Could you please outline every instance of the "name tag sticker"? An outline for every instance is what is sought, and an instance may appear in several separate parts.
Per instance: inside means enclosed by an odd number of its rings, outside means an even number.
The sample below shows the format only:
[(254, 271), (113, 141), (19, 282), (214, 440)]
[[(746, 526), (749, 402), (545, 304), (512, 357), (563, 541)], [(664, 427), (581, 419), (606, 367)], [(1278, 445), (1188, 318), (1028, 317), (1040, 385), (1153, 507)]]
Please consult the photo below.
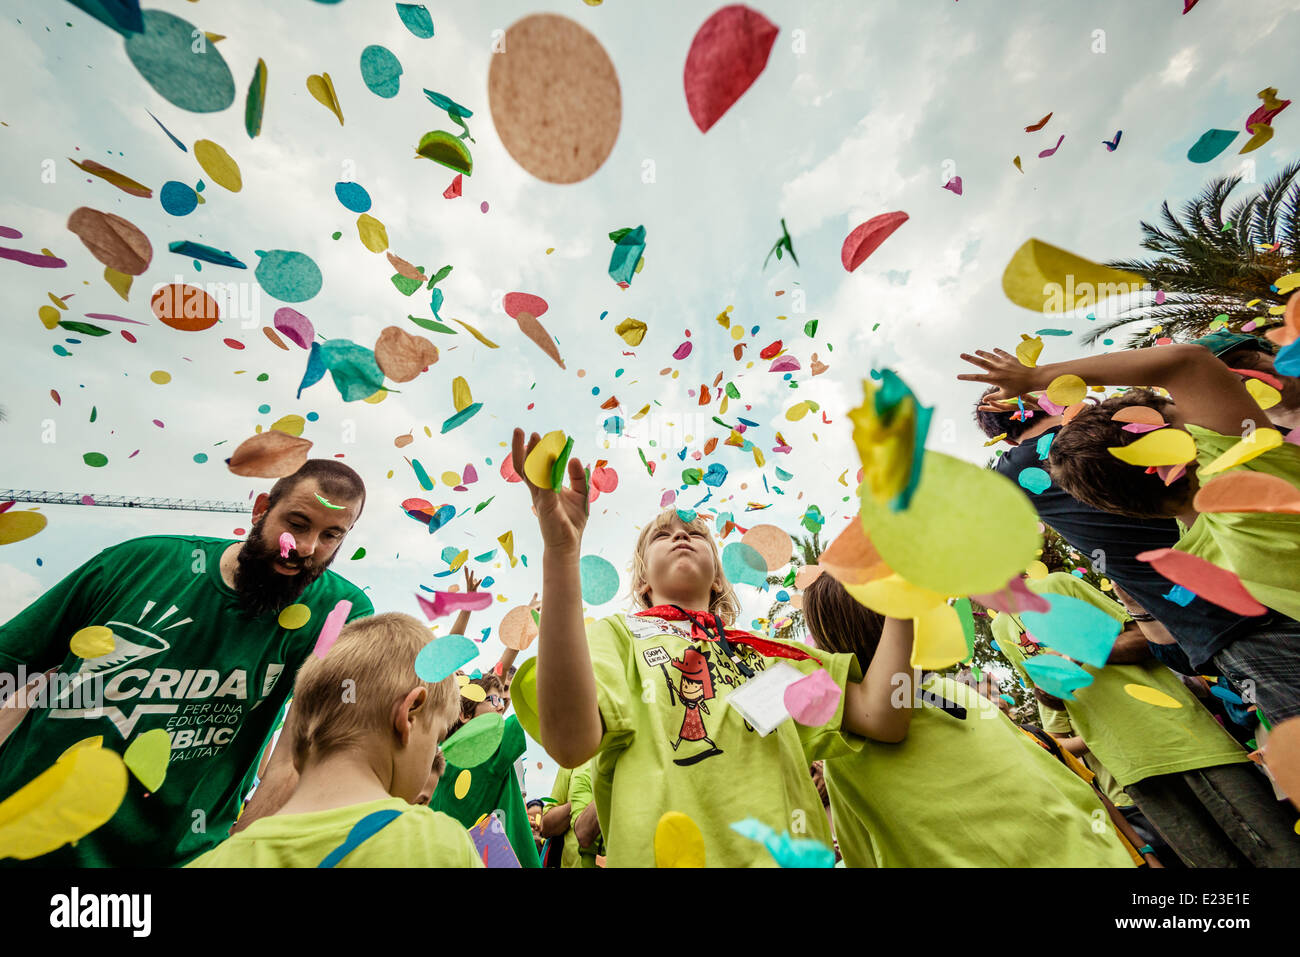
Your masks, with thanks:
[(725, 702), (735, 709), (763, 738), (791, 717), (784, 703), (785, 688), (804, 677), (802, 673), (783, 661), (772, 665), (738, 689), (730, 693)]

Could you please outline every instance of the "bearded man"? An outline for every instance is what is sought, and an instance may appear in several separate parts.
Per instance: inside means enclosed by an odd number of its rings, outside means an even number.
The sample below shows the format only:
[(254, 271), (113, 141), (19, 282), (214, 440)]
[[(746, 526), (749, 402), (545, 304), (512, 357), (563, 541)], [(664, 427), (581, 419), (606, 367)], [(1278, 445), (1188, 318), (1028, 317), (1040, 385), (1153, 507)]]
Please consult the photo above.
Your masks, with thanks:
[[(134, 774), (127, 775), (125, 797), (109, 821), (69, 846), (52, 825), (35, 829), (49, 839), (32, 841), (12, 855), (45, 866), (179, 866), (226, 838), (262, 746), (291, 689), (297, 669), (314, 648), (326, 618), (343, 601), (339, 616), (349, 620), (374, 613), (371, 602), (361, 590), (328, 568), (362, 510), (366, 490), (358, 473), (335, 460), (315, 459), (256, 498), (249, 538), (243, 542), (193, 536), (152, 536), (131, 540), (102, 551), (0, 628), (0, 786), (0, 802), (57, 763), (76, 747), (100, 747), (122, 754), (147, 731), (164, 730), (170, 750), (163, 783), (147, 789)], [(110, 781), (69, 781), (63, 790), (99, 791), (113, 786)], [(76, 795), (50, 794), (42, 802), (70, 801), (75, 809)]]

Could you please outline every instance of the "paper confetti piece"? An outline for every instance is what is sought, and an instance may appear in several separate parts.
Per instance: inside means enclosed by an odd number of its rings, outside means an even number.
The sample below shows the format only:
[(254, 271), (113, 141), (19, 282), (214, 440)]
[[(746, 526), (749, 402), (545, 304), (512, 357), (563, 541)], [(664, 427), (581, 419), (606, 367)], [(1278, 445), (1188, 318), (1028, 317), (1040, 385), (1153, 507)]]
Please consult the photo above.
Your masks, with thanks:
[(502, 309), (512, 318), (517, 318), (520, 313), (528, 313), (537, 319), (545, 314), (549, 307), (548, 303), (541, 297), (525, 293), (513, 292), (505, 295), (502, 300)]
[(1260, 472), (1242, 471), (1223, 474), (1200, 487), (1194, 500), (1194, 508), (1199, 512), (1270, 512), (1300, 514), (1300, 489), (1280, 477)]
[(1108, 448), (1109, 452), (1117, 458), (1129, 464), (1146, 467), (1184, 464), (1196, 460), (1196, 449), (1192, 436), (1180, 429), (1170, 428), (1147, 433), (1127, 446)]
[(412, 34), (418, 38), (425, 39), (431, 38), (435, 35), (434, 24), (431, 16), (424, 4), (396, 3), (396, 9), (402, 22)]
[(1050, 476), (1045, 470), (1035, 467), (1021, 469), (1017, 476), (1017, 481), (1022, 487), (1035, 494), (1040, 494), (1052, 486), (1052, 480)]
[(103, 626), (87, 626), (77, 631), (70, 640), (69, 645), (72, 654), (85, 660), (89, 660), (99, 658), (112, 652), (116, 644), (114, 633), (110, 628)]
[(1239, 615), (1252, 616), (1264, 614), (1269, 610), (1247, 591), (1235, 573), (1196, 556), (1170, 548), (1143, 551), (1136, 556), (1141, 561), (1149, 562), (1158, 573), (1168, 580), (1187, 589), (1202, 598)]
[(1266, 144), (1271, 140), (1275, 132), (1271, 125), (1264, 123), (1252, 123), (1246, 128), (1252, 135), (1239, 152), (1240, 155), (1252, 152)]
[(749, 584), (760, 588), (765, 587), (768, 569), (766, 561), (758, 551), (742, 542), (730, 542), (722, 551), (722, 564), (724, 573), (732, 584)]
[(662, 815), (657, 823), (654, 836), (655, 868), (703, 868), (706, 864), (704, 839), (700, 830), (691, 818), (681, 812), (669, 811)]
[(539, 623), (533, 619), (533, 610), (530, 606), (522, 605), (511, 608), (503, 618), (498, 629), (499, 638), (505, 647), (522, 651), (526, 649), (539, 635)]
[(537, 319), (530, 313), (526, 311), (521, 311), (514, 316), (520, 330), (540, 348), (543, 352), (557, 363), (562, 370), (566, 368), (564, 361), (561, 357), (553, 339)]
[[(794, 549), (790, 535), (776, 525), (762, 524), (753, 526), (742, 537), (742, 543), (752, 548), (764, 559), (768, 571), (775, 571), (789, 563)], [(703, 480), (709, 484), (708, 477)]]
[(1035, 123), (1025, 127), (1025, 132), (1037, 132), (1046, 126), (1048, 122), (1054, 114), (1054, 112), (1050, 112), (1040, 120)]
[(640, 270), (646, 245), (646, 229), (642, 224), (635, 228), (622, 229), (608, 234), (615, 243), (608, 269), (609, 276), (622, 288), (628, 288), (634, 275)]
[(397, 326), (390, 326), (382, 330), (374, 348), (375, 362), (384, 375), (395, 382), (405, 382), (413, 380), (439, 360), (439, 351), (433, 343), (423, 337), (411, 335)]
[(1067, 374), (1056, 377), (1049, 385), (1047, 389), (1047, 396), (1055, 403), (1062, 406), (1069, 406), (1082, 400), (1087, 394), (1087, 383), (1077, 375)]
[(950, 191), (959, 196), (963, 194), (963, 185), (961, 176), (957, 176), (950, 179), (942, 188)]
[(1041, 654), (1028, 659), (1024, 663), (1025, 669), (1033, 683), (1049, 694), (1065, 700), (1076, 700), (1073, 691), (1091, 684), (1094, 678), (1077, 664), (1059, 656), (1046, 654)]
[(297, 544), (293, 535), (287, 531), (280, 534), (279, 543), (280, 558), (287, 558), (290, 551), (296, 548)]
[(775, 830), (750, 817), (731, 825), (731, 829), (751, 840), (762, 843), (781, 868), (833, 868), (835, 863), (835, 854), (831, 849), (813, 839), (792, 837), (788, 832), (777, 834)]
[(440, 682), (477, 657), (478, 648), (473, 641), (461, 635), (449, 635), (433, 640), (424, 646), (418, 654), (415, 663), (415, 671), (421, 680), (431, 683)]
[(584, 602), (593, 606), (601, 605), (613, 599), (619, 589), (619, 578), (618, 571), (612, 563), (598, 555), (590, 554), (581, 557), (579, 565), (582, 597)]
[(400, 87), (400, 78), (403, 71), (399, 60), (393, 53), (382, 45), (372, 44), (363, 49), (360, 59), (360, 69), (363, 81), (370, 92), (383, 98), (392, 98), (398, 95)]
[(151, 189), (123, 174), (92, 160), (79, 161), (70, 157), (69, 161), (88, 174), (98, 177), (130, 195), (145, 198), (151, 198), (153, 194)]
[(1199, 469), (1197, 474), (1202, 478), (1243, 464), (1272, 449), (1279, 447), (1283, 442), (1283, 437), (1278, 430), (1270, 428), (1259, 428), (1248, 436), (1240, 440), (1211, 462)]
[(1022, 623), (1041, 643), (1074, 659), (1099, 667), (1104, 666), (1121, 628), (1117, 620), (1089, 603), (1066, 595), (1049, 594), (1044, 596), (1050, 607), (1046, 613), (1027, 611), (1021, 614)]
[(824, 570), (829, 573), (844, 585), (861, 584), (893, 574), (862, 530), (862, 523), (856, 515), (829, 546), (820, 554), (817, 565), (800, 572), (794, 584), (802, 590)]
[(123, 763), (149, 792), (157, 792), (164, 782), (170, 758), (170, 736), (164, 728), (154, 728), (136, 737), (127, 747), (123, 756)]
[(899, 512), (877, 502), (866, 488), (860, 496), (862, 528), (889, 567), (912, 583), (946, 595), (964, 595), (1000, 589), (1032, 560), (1039, 547), (1038, 519), (1026, 495), (1003, 475), (928, 449), (925, 455), (920, 481), (909, 507)]
[(1238, 131), (1215, 129), (1211, 129), (1203, 134), (1189, 150), (1187, 156), (1190, 161), (1196, 163), (1208, 163), (1222, 153), (1238, 137)]
[(892, 212), (875, 216), (855, 228), (846, 238), (842, 246), (841, 255), (842, 264), (846, 271), (853, 272), (895, 231), (910, 218), (907, 213), (901, 212)]
[(485, 592), (448, 592), (434, 591), (432, 601), (417, 593), (418, 602), (427, 619), (431, 621), (454, 613), (480, 611), (490, 607), (493, 601), (492, 593)]
[(314, 98), (328, 109), (338, 118), (340, 125), (344, 125), (344, 120), (341, 108), (329, 73), (308, 76), (306, 83), (308, 90)]
[(312, 258), (301, 252), (277, 249), (267, 251), (255, 250), (261, 261), (255, 271), (255, 278), (268, 295), (283, 302), (296, 303), (311, 299), (321, 290), (323, 278), (319, 268)]
[(705, 134), (738, 100), (763, 72), (779, 31), (778, 27), (755, 10), (740, 4), (732, 4), (722, 8), (710, 16), (696, 32), (687, 56), (684, 72), (684, 89), (689, 112), (700, 131)]
[(462, 141), (446, 131), (436, 130), (424, 134), (416, 148), (417, 156), (427, 159), (464, 175), (473, 175), (473, 161), (467, 145)]
[(1044, 291), (1054, 286), (1061, 290), (1061, 299), (1067, 286), (1077, 289), (1086, 284), (1094, 290), (1095, 301), (1100, 301), (1111, 294), (1140, 289), (1146, 285), (1146, 280), (1140, 275), (1103, 266), (1036, 239), (1030, 239), (1020, 247), (1009, 262), (1002, 278), (1003, 291), (1009, 300), (1024, 308), (1039, 312), (1062, 311), (1063, 307), (1054, 295)]
[(1118, 130), (1111, 141), (1102, 141), (1104, 145), (1109, 152), (1114, 152), (1118, 147), (1122, 134), (1122, 130)]
[(843, 692), (826, 669), (819, 669), (811, 674), (794, 682), (786, 687), (783, 694), (783, 701), (786, 709), (797, 723), (809, 727), (819, 727), (831, 721), (837, 710)]
[(178, 108), (197, 113), (219, 113), (234, 103), (236, 94), (234, 79), (215, 42), (202, 42), (205, 34), (188, 21), (159, 10), (143, 10), (143, 31), (126, 36), (125, 52), (134, 67), (156, 92)]
[(945, 601), (932, 607), (914, 619), (914, 640), (910, 661), (911, 667), (929, 670), (946, 668), (962, 660), (967, 654), (966, 641), (961, 621), (955, 609)]
[(30, 860), (82, 839), (113, 817), (127, 792), (127, 772), (123, 761), (114, 751), (95, 747), (76, 748), (0, 803), (0, 859)]
[(1178, 700), (1158, 689), (1148, 686), (1132, 683), (1124, 684), (1124, 691), (1130, 696), (1135, 699), (1158, 707), (1174, 709), (1182, 708), (1182, 704)]
[(152, 247), (146, 235), (127, 220), (117, 215), (101, 212), (84, 206), (75, 210), (68, 219), (67, 228), (78, 237), (94, 257), (104, 265), (127, 275), (140, 275), (147, 269), (152, 259)]
[(34, 511), (14, 511), (10, 510), (0, 513), (0, 545), (12, 544), (29, 538), (37, 534), (45, 528), (49, 519), (42, 513)]
[(306, 462), (308, 453), (313, 445), (311, 441), (275, 430), (269, 430), (246, 439), (238, 446), (228, 462), (228, 469), (233, 474), (247, 477), (268, 478), (280, 478), (294, 473)]
[(395, 809), (385, 809), (368, 814), (362, 818), (351, 828), (343, 842), (332, 850), (317, 866), (321, 868), (334, 868), (362, 844), (381, 830), (403, 812)]
[[(352, 602), (348, 600), (339, 600), (328, 614), (323, 622), (312, 653), (315, 657), (323, 659), (338, 639), (340, 632), (352, 610)], [(353, 560), (364, 556), (364, 548), (357, 554), (353, 554)]]
[(302, 348), (309, 349), (315, 336), (313, 324), (307, 317), (290, 307), (285, 306), (277, 309), (273, 318), (273, 324), (275, 328), (291, 341)]
[(1064, 139), (1064, 133), (1059, 138), (1057, 144), (1053, 147), (1045, 149), (1038, 154), (1038, 158), (1047, 158), (1052, 156), (1056, 153)]
[[(440, 746), (448, 764), (454, 767), (465, 769), (475, 768), (491, 758), (499, 748), (504, 731), (504, 718), (496, 712), (488, 712), (472, 719), (463, 725)], [(462, 693), (475, 689), (482, 693), (481, 687), (467, 684)]]
[(267, 82), (267, 68), (264, 60), (259, 58), (246, 96), (245, 115), (245, 128), (250, 138), (256, 138), (261, 131), (265, 102)]
[(226, 150), (213, 141), (204, 139), (194, 142), (193, 153), (203, 170), (213, 182), (232, 192), (240, 192), (242, 188), (242, 176), (238, 165)]
[(527, 455), (524, 465), (524, 474), (533, 485), (543, 489), (552, 489), (551, 477), (554, 466), (565, 446), (567, 437), (563, 431), (557, 430), (546, 434), (535, 448)]

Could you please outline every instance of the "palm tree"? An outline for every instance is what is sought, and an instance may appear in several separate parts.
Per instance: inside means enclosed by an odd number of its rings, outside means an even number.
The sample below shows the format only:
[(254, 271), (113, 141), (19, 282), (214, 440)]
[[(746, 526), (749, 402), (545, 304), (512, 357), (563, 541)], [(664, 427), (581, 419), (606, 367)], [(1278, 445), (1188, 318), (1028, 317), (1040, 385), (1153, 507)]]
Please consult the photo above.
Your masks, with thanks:
[[(809, 536), (793, 535), (792, 540), (795, 545), (795, 551), (791, 558), (791, 570), (784, 575), (772, 575), (767, 578), (768, 585), (782, 585), (799, 566), (816, 564), (825, 546), (821, 543), (819, 530)], [(778, 640), (793, 642), (801, 641), (806, 633), (806, 627), (801, 609), (791, 609), (789, 601), (775, 601), (769, 608), (767, 615), (768, 621), (774, 623), (780, 621), (789, 610), (789, 622), (774, 632), (773, 637)]]
[(1143, 248), (1156, 254), (1156, 258), (1115, 261), (1106, 265), (1140, 274), (1165, 295), (1163, 303), (1133, 306), (1117, 319), (1093, 330), (1081, 340), (1088, 346), (1115, 330), (1141, 321), (1148, 328), (1131, 336), (1127, 345), (1132, 348), (1154, 345), (1159, 336), (1185, 342), (1210, 332), (1218, 316), (1227, 315), (1226, 326), (1232, 332), (1253, 321), (1260, 327), (1278, 319), (1269, 316), (1269, 308), (1282, 305), (1286, 299), (1270, 289), (1279, 277), (1300, 270), (1300, 181), (1293, 182), (1300, 171), (1300, 162), (1293, 162), (1280, 171), (1259, 193), (1240, 201), (1225, 214), (1224, 207), (1241, 176), (1211, 179), (1199, 195), (1184, 206), (1180, 217), (1171, 211), (1168, 201), (1162, 204), (1160, 224), (1141, 223)]

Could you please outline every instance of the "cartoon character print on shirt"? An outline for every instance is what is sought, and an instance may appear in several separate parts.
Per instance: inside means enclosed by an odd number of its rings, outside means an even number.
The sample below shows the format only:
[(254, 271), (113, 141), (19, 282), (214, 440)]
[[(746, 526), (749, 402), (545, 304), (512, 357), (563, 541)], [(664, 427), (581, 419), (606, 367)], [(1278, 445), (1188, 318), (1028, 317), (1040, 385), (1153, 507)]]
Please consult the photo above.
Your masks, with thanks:
[(679, 672), (678, 685), (674, 685), (665, 668), (670, 702), (679, 702), (684, 709), (682, 725), (672, 746), (676, 752), (683, 742), (707, 742), (709, 749), (695, 754), (674, 759), (674, 764), (688, 766), (723, 752), (708, 735), (703, 716), (710, 714), (707, 701), (715, 697), (715, 678), (709, 658), (711, 650), (691, 647), (684, 651), (681, 659), (670, 659), (668, 664)]
[(1017, 648), (1026, 659), (1036, 656), (1043, 652), (1042, 648), (1031, 636), (1018, 619), (1013, 618), (1018, 630), (1017, 641)]

